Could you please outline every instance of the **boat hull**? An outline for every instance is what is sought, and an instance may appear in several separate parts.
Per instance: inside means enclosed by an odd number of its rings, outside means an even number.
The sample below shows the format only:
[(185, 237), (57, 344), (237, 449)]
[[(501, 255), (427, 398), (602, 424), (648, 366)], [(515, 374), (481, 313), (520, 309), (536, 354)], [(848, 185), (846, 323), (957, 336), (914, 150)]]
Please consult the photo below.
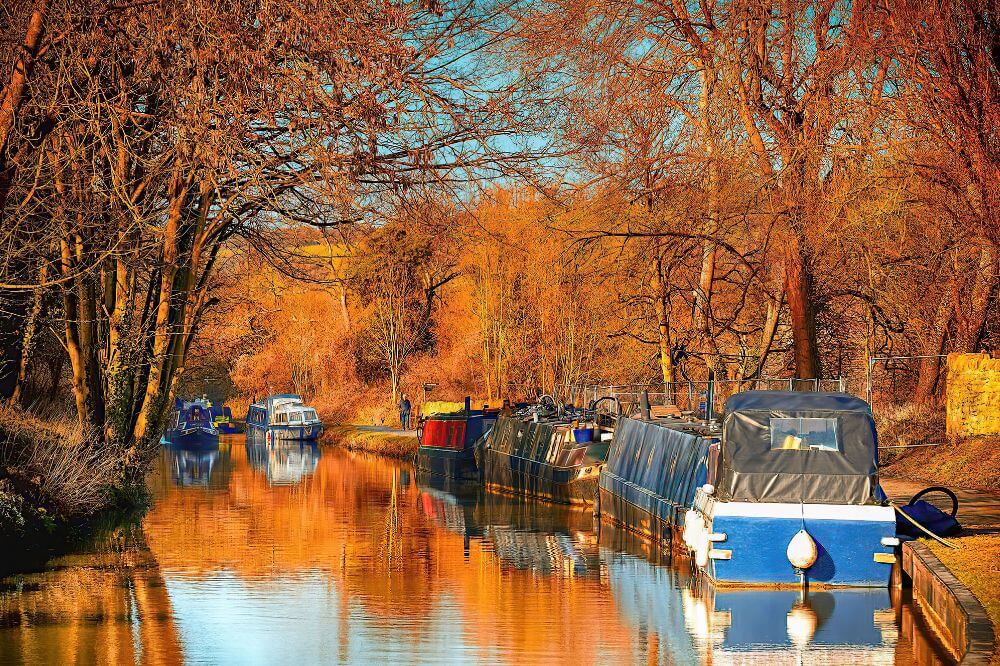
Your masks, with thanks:
[(693, 506), (697, 488), (707, 481), (707, 464), (713, 439), (696, 435), (656, 423), (623, 418), (618, 424), (608, 461), (600, 475), (600, 496), (599, 511), (601, 519), (643, 536), (670, 544), (678, 531), (685, 511)]
[(629, 501), (623, 493), (613, 491), (607, 487), (607, 480), (603, 473), (599, 482), (598, 512), (601, 520), (640, 536), (667, 545), (673, 543), (674, 525), (673, 517), (677, 509), (664, 499), (651, 496), (645, 506)]
[(323, 432), (323, 425), (296, 426), (262, 426), (247, 424), (246, 435), (252, 442), (261, 443), (284, 441), (317, 441)]
[(718, 584), (792, 586), (800, 585), (800, 575), (790, 564), (787, 554), (788, 543), (804, 528), (816, 545), (818, 559), (805, 572), (807, 583), (814, 585), (865, 587), (884, 587), (889, 585), (895, 560), (895, 519), (892, 507), (873, 506), (730, 502), (701, 502), (695, 513), (705, 524), (707, 534), (715, 535), (711, 544), (700, 544), (712, 550), (708, 562), (700, 569)]
[(243, 430), (235, 423), (223, 423), (216, 426), (219, 434), (225, 435), (229, 435), (242, 434)]
[(597, 500), (597, 480), (601, 463), (568, 468), (556, 467), (547, 463), (528, 459), (485, 448), (481, 453), (484, 485), (491, 489), (534, 497), (557, 503), (573, 504), (584, 503), (591, 504)]
[(196, 427), (184, 429), (169, 430), (164, 433), (163, 442), (174, 447), (193, 450), (214, 448), (218, 447), (219, 441), (219, 435), (217, 430), (205, 428)]
[(458, 449), (451, 449), (439, 447), (419, 446), (417, 460), (417, 469), (438, 476), (452, 478), (458, 481), (467, 481), (474, 482), (479, 480), (480, 476), (474, 448)]

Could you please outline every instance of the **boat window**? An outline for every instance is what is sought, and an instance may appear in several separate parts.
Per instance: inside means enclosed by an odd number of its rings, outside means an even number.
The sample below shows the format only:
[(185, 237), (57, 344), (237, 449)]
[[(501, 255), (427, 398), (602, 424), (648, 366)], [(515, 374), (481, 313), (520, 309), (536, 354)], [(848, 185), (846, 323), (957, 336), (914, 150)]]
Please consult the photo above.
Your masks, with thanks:
[(308, 409), (304, 411), (304, 419), (308, 421), (317, 420), (317, 415), (315, 409)]
[(289, 422), (292, 423), (301, 423), (302, 419), (302, 414), (299, 412), (293, 412), (288, 414)]
[(837, 430), (837, 418), (770, 418), (771, 450), (819, 450), (840, 451)]
[(284, 412), (280, 412), (276, 414), (276, 423), (281, 424), (286, 424), (288, 421), (288, 414)]

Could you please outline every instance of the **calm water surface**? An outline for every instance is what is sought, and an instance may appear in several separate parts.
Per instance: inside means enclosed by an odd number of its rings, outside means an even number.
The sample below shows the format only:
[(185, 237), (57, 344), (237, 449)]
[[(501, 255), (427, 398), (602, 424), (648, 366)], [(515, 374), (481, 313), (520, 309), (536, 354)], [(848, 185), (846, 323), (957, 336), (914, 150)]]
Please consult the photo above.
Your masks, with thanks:
[(212, 452), (165, 450), (151, 482), (156, 502), (141, 524), (123, 526), (99, 535), (89, 547), (51, 562), (44, 572), (5, 579), (0, 590), (0, 663), (111, 664), (501, 663), (639, 664), (756, 663), (892, 664), (937, 663), (939, 657), (911, 606), (889, 590), (813, 592), (803, 600), (796, 591), (718, 591), (693, 580), (686, 568), (639, 540), (607, 528), (597, 531), (590, 512), (491, 494), (451, 492), (417, 477), (409, 464), (334, 449), (295, 445), (252, 449), (234, 436)]

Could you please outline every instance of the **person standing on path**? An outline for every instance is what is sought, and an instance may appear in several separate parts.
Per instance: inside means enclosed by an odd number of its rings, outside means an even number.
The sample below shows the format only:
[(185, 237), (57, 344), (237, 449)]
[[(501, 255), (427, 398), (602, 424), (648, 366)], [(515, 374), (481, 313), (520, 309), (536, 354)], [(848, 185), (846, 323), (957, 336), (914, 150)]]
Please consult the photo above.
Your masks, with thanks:
[(405, 393), (402, 394), (399, 406), (401, 429), (404, 430), (409, 430), (409, 425), (411, 408), (411, 404)]

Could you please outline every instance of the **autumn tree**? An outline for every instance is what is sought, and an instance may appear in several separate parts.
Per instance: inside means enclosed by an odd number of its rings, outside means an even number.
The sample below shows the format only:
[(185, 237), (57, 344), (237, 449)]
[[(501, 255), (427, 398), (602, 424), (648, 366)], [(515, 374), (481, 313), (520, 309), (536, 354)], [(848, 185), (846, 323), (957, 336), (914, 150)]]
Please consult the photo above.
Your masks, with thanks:
[(503, 103), (518, 87), (514, 79), (487, 88), (463, 54), (474, 53), (497, 10), (472, 11), (471, 3), (442, 7), (413, 3), (375, 8), (358, 3), (216, 2), (181, 0), (118, 4), (92, 0), (41, 1), (6, 25), (4, 61), (12, 64), (1, 112), (8, 196), (2, 214), (6, 252), (0, 284), (7, 294), (41, 290), (59, 292), (77, 416), (140, 459), (145, 444), (156, 439), (163, 413), (185, 369), (187, 355), (212, 301), (213, 275), (224, 245), (241, 238), (271, 261), (287, 250), (271, 244), (275, 228), (305, 224), (326, 228), (373, 219), (382, 204), (397, 202), (432, 185), (502, 170), (522, 156), (487, 144), (493, 134), (507, 131), (526, 116)]

